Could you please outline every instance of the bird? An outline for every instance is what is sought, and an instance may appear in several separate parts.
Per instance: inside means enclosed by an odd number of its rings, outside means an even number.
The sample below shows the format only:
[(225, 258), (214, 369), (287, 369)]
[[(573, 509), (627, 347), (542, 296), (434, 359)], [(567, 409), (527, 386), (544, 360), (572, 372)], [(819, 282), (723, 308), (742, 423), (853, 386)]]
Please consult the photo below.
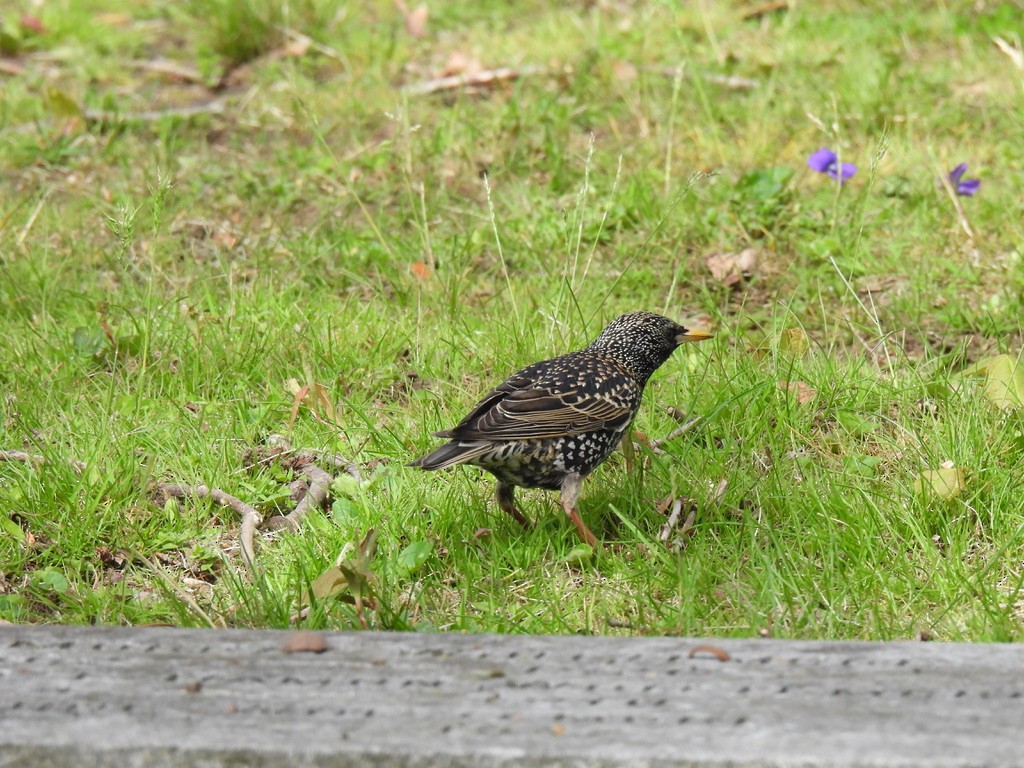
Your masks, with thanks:
[(598, 540), (581, 518), (577, 506), (583, 480), (621, 444), (637, 414), (648, 379), (682, 344), (703, 341), (714, 335), (702, 330), (691, 330), (666, 317), (648, 311), (634, 311), (613, 319), (590, 345), (581, 350), (532, 364), (518, 371), (487, 393), (455, 427), (432, 434), (449, 441), (408, 465), (430, 471), (466, 464), (482, 468), (497, 478), (496, 499), (499, 507), (526, 529), (532, 525), (515, 503), (515, 487), (559, 490), (561, 506), (586, 544), (596, 548)]

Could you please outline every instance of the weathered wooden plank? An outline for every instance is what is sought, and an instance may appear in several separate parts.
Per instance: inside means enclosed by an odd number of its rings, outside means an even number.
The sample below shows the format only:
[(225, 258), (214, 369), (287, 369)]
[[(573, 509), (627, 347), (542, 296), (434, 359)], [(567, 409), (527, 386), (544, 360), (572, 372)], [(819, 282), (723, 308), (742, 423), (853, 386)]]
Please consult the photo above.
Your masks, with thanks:
[(709, 643), (729, 653), (729, 661), (688, 653), (707, 641), (667, 638), (604, 638), (331, 633), (324, 654), (281, 652), (288, 632), (1, 626), (0, 631), (0, 766), (419, 766), (1024, 766), (1024, 646), (716, 640)]

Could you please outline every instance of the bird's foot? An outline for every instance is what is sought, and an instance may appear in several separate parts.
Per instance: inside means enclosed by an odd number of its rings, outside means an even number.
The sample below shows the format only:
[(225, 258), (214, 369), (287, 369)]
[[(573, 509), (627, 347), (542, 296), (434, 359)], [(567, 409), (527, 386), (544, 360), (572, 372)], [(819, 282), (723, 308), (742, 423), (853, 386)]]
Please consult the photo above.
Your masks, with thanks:
[(496, 497), (500, 508), (508, 514), (525, 529), (530, 529), (533, 525), (531, 521), (523, 515), (514, 502), (514, 492), (515, 486), (500, 482), (497, 484)]
[(597, 538), (583, 521), (575, 507), (565, 507), (565, 511), (576, 527), (580, 537), (584, 542), (596, 550), (599, 548), (599, 541)]
[(581, 539), (587, 544), (596, 549), (599, 545), (598, 539), (585, 524), (579, 514), (577, 507), (577, 501), (582, 488), (582, 477), (574, 473), (566, 476), (562, 483), (561, 490), (561, 504), (565, 512), (576, 527)]

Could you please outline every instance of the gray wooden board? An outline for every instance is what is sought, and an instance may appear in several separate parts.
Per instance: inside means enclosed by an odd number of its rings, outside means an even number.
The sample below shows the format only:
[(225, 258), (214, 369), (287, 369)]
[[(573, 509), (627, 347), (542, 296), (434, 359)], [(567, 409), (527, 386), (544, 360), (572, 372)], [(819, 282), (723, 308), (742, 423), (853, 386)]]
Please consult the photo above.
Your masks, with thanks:
[[(1024, 766), (1024, 646), (920, 643), (873, 643), (361, 633), (326, 633), (327, 652), (283, 654), (287, 632), (0, 626), (0, 766), (417, 766)], [(707, 643), (730, 654), (727, 661), (689, 651)]]

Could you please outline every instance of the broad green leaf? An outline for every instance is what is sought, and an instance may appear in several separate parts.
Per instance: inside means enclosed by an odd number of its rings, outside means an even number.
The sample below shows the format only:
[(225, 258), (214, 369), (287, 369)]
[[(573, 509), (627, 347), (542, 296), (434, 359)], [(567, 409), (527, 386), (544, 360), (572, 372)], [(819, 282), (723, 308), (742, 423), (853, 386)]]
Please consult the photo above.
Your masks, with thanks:
[(23, 595), (17, 594), (9, 594), (5, 595), (0, 595), (0, 617), (8, 621), (17, 622), (21, 620), (28, 615), (28, 611), (26, 607), (28, 601)]
[(562, 563), (573, 565), (582, 565), (593, 559), (594, 553), (594, 548), (587, 544), (583, 543), (577, 545), (564, 556), (561, 560)]
[(354, 519), (356, 515), (356, 506), (351, 499), (343, 497), (339, 497), (334, 499), (331, 505), (331, 517), (337, 523), (342, 523)]
[(878, 423), (872, 419), (866, 418), (852, 411), (841, 411), (836, 415), (836, 419), (851, 435), (859, 437), (872, 432), (878, 428)]
[(334, 480), (331, 485), (331, 493), (336, 497), (342, 497), (352, 499), (357, 499), (360, 495), (362, 485), (359, 480), (346, 473), (340, 473)]
[(33, 575), (33, 582), (36, 586), (54, 593), (62, 594), (67, 592), (70, 588), (70, 584), (63, 572), (53, 568), (46, 568), (36, 571)]
[(12, 520), (3, 514), (0, 514), (0, 530), (9, 535), (19, 542), (23, 541), (25, 537), (24, 531)]
[(882, 459), (878, 456), (866, 455), (853, 455), (846, 458), (844, 463), (849, 473), (869, 477), (874, 475), (877, 467), (881, 463)]
[(761, 201), (768, 200), (778, 197), (784, 192), (786, 185), (792, 177), (794, 173), (792, 169), (782, 166), (763, 169), (756, 169), (743, 174), (736, 184), (736, 188), (748, 196)]
[(400, 552), (397, 557), (397, 564), (399, 568), (410, 574), (414, 573), (423, 565), (433, 552), (433, 543), (422, 540), (411, 543)]
[(79, 326), (74, 329), (72, 336), (72, 343), (77, 354), (84, 358), (99, 359), (107, 346), (107, 339), (102, 329)]

